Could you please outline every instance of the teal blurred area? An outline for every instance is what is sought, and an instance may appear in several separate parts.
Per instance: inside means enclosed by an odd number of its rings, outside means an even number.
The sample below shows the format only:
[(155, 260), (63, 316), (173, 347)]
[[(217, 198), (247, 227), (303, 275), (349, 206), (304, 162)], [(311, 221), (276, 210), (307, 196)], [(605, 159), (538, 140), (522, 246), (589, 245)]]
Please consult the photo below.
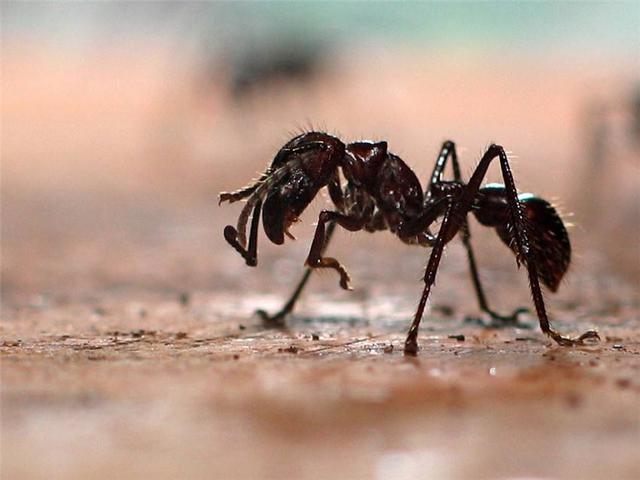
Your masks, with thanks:
[(533, 55), (568, 54), (579, 57), (611, 55), (616, 58), (635, 57), (640, 47), (640, 8), (637, 1), (621, 2), (377, 2), (373, 3), (345, 2), (115, 2), (82, 3), (68, 2), (3, 2), (3, 36), (34, 35), (72, 47), (86, 47), (99, 40), (117, 41), (122, 36), (159, 37), (187, 48), (197, 46), (203, 39), (213, 45), (229, 47), (255, 41), (267, 41), (274, 38), (305, 39), (312, 38), (342, 47), (351, 48), (372, 43), (397, 44), (437, 50), (458, 49), (476, 51), (497, 49), (506, 52), (518, 52)]

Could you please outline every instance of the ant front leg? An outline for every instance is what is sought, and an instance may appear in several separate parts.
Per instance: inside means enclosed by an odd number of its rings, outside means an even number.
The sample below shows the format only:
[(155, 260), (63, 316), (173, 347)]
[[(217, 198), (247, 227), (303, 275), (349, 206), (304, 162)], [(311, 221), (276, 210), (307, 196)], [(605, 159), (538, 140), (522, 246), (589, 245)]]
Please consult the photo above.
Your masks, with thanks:
[(245, 248), (238, 239), (238, 231), (231, 225), (226, 226), (224, 230), (224, 236), (227, 241), (235, 250), (241, 254), (248, 266), (257, 266), (257, 240), (262, 201), (257, 201), (253, 211), (252, 220), (250, 231), (249, 242), (248, 248)]
[(470, 210), (474, 200), (478, 193), (480, 185), (492, 160), (498, 156), (507, 192), (507, 202), (511, 219), (510, 224), (513, 230), (513, 240), (518, 264), (524, 263), (527, 268), (532, 297), (542, 331), (559, 344), (564, 346), (579, 345), (583, 344), (585, 339), (600, 339), (596, 331), (590, 330), (574, 339), (563, 336), (552, 328), (547, 315), (538, 275), (538, 261), (532, 248), (527, 230), (526, 222), (521, 206), (506, 153), (501, 146), (491, 145), (484, 155), (466, 187), (455, 213), (466, 215)]
[(362, 229), (367, 222), (367, 218), (350, 217), (337, 212), (329, 211), (322, 211), (319, 216), (318, 223), (312, 244), (305, 265), (312, 269), (319, 268), (330, 268), (336, 270), (340, 276), (340, 286), (346, 290), (352, 290), (350, 282), (350, 277), (344, 266), (337, 260), (331, 257), (322, 257), (325, 241), (325, 224), (328, 222), (333, 222), (338, 224), (349, 231), (357, 231)]
[[(311, 267), (306, 267), (305, 271), (303, 275), (288, 301), (284, 305), (277, 313), (270, 315), (263, 309), (258, 309), (255, 313), (263, 320), (264, 326), (275, 327), (280, 327), (284, 326), (284, 321), (287, 315), (292, 312), (295, 305), (310, 278), (312, 271)], [(337, 171), (328, 186), (330, 196), (335, 205), (340, 209), (344, 208), (344, 197), (340, 185), (340, 178)], [(326, 233), (321, 252), (321, 255), (327, 249), (336, 227), (335, 222), (330, 222), (326, 229)]]
[[(521, 328), (530, 328), (528, 324), (523, 324), (518, 321), (518, 315), (529, 312), (528, 308), (518, 308), (510, 315), (501, 315), (491, 309), (486, 298), (481, 282), (473, 249), (471, 243), (471, 234), (468, 219), (468, 214), (465, 214), (465, 219), (461, 229), (462, 242), (466, 250), (472, 282), (476, 295), (480, 309), (491, 317), (492, 321), (488, 327), (498, 328), (515, 326)], [(429, 189), (443, 181), (444, 170), (449, 156), (450, 156), (455, 180), (462, 183), (462, 177), (457, 155), (455, 144), (453, 141), (445, 141), (442, 146), (435, 165), (431, 178)]]
[[(302, 277), (288, 301), (285, 304), (277, 313), (270, 315), (264, 310), (260, 309), (255, 312), (259, 315), (265, 325), (269, 326), (282, 327), (284, 324), (284, 320), (286, 317), (293, 309), (304, 288), (308, 282), (312, 272), (311, 268), (307, 267)], [(326, 229), (326, 234), (322, 251), (325, 251), (332, 237), (336, 224), (332, 221)]]

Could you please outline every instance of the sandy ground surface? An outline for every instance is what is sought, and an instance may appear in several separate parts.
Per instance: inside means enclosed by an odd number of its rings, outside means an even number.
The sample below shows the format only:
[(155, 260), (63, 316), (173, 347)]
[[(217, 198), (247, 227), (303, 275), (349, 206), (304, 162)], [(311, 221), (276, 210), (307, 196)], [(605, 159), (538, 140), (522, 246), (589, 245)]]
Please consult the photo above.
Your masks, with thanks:
[[(0, 345), (2, 392), (2, 477), (7, 479), (164, 478), (640, 478), (640, 334), (636, 205), (637, 164), (617, 157), (618, 169), (595, 173), (616, 201), (601, 202), (602, 192), (579, 189), (581, 142), (575, 135), (576, 111), (600, 77), (532, 68), (499, 79), (470, 65), (444, 65), (442, 70), (408, 62), (402, 89), (379, 95), (381, 105), (369, 106), (379, 84), (391, 84), (396, 71), (385, 67), (386, 80), (366, 83), (356, 68), (343, 70), (339, 82), (344, 97), (336, 98), (336, 84), (323, 79), (304, 94), (295, 89), (284, 98), (255, 99), (233, 111), (219, 91), (194, 100), (193, 93), (168, 88), (152, 56), (102, 58), (99, 72), (92, 63), (73, 70), (33, 51), (5, 58), (7, 88), (3, 99), (2, 302)], [(598, 328), (602, 342), (579, 348), (558, 348), (540, 333), (533, 315), (523, 317), (532, 329), (489, 330), (481, 326), (461, 247), (455, 244), (447, 251), (420, 337), (422, 349), (417, 358), (404, 358), (401, 346), (421, 290), (419, 279), (427, 258), (425, 251), (400, 245), (387, 235), (340, 234), (332, 251), (351, 268), (356, 291), (343, 293), (330, 273), (316, 276), (285, 330), (265, 330), (253, 313), (256, 308), (277, 309), (300, 273), (320, 204), (313, 206), (295, 232), (299, 240), (277, 249), (261, 238), (259, 268), (249, 270), (221, 238), (223, 225), (234, 222), (238, 208), (216, 206), (217, 191), (238, 186), (265, 164), (304, 103), (312, 118), (333, 119), (337, 130), (353, 138), (382, 131), (423, 177), (430, 167), (421, 163), (427, 150), (431, 159), (444, 135), (463, 136), (465, 172), (488, 141), (502, 138), (519, 153), (517, 176), (527, 189), (564, 199), (565, 211), (600, 211), (597, 218), (583, 217), (572, 233), (576, 254), (572, 270), (557, 296), (547, 295), (554, 325), (565, 334)], [(503, 313), (529, 303), (526, 280), (495, 235), (472, 225), (490, 301)], [(441, 132), (428, 139), (421, 124), (409, 120), (425, 115), (430, 130)], [(141, 96), (110, 80), (122, 74)], [(469, 70), (475, 73), (473, 85), (461, 80)], [(537, 88), (516, 89), (527, 78)], [(425, 106), (444, 115), (428, 117)], [(251, 142), (236, 131), (252, 131)], [(51, 76), (36, 75), (34, 64)], [(207, 121), (204, 111), (220, 112)]]

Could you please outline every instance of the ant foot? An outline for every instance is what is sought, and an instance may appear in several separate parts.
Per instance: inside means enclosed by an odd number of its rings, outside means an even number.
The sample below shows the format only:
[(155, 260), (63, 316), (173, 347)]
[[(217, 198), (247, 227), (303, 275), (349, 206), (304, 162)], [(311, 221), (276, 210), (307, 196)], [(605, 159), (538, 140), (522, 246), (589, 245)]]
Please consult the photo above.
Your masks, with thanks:
[(568, 346), (585, 345), (585, 340), (594, 339), (600, 341), (600, 337), (597, 331), (593, 330), (590, 330), (584, 333), (577, 338), (573, 339), (572, 338), (564, 337), (556, 332), (552, 330), (546, 333), (557, 343), (562, 346)]
[(340, 276), (340, 287), (345, 290), (353, 290), (353, 287), (351, 285), (351, 279), (349, 274), (343, 265), (338, 261), (334, 258), (329, 257), (325, 257), (314, 260), (309, 260), (308, 258), (304, 265), (313, 268), (328, 268), (336, 270)]
[(341, 288), (345, 290), (352, 291), (353, 289), (351, 282), (350, 276), (348, 274), (345, 269), (345, 271), (339, 272), (341, 273), (340, 284)]
[(419, 348), (416, 341), (415, 340), (413, 342), (409, 342), (409, 341), (405, 342), (404, 351), (404, 355), (407, 356), (417, 356), (418, 350)]
[(417, 341), (417, 330), (412, 328), (409, 333), (405, 341), (404, 350), (404, 355), (407, 356), (417, 356), (417, 354), (419, 349)]
[(491, 318), (491, 322), (487, 326), (490, 328), (501, 328), (512, 327), (524, 329), (532, 329), (532, 325), (527, 323), (520, 322), (518, 317), (522, 314), (531, 312), (528, 308), (523, 307), (517, 309), (510, 315), (501, 315), (488, 309), (487, 312)]
[(262, 321), (264, 326), (270, 328), (281, 328), (285, 326), (285, 319), (289, 311), (282, 310), (274, 315), (269, 315), (264, 309), (259, 309), (254, 312), (262, 319)]
[(322, 259), (322, 266), (334, 269), (338, 272), (340, 276), (340, 280), (339, 284), (342, 289), (350, 291), (354, 289), (351, 284), (351, 279), (349, 274), (344, 266), (334, 258), (327, 257)]

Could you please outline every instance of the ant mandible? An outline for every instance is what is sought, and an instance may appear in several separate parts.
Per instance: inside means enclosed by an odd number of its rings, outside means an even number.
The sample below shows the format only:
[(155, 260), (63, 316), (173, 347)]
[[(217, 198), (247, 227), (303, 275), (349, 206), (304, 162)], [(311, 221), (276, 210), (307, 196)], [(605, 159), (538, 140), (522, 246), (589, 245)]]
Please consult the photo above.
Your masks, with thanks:
[[(365, 230), (369, 232), (389, 230), (404, 242), (432, 248), (424, 277), (425, 286), (404, 346), (405, 355), (416, 355), (418, 350), (418, 329), (431, 288), (434, 283), (444, 247), (459, 231), (467, 253), (473, 284), (481, 309), (490, 315), (495, 323), (517, 325), (517, 315), (527, 309), (517, 309), (512, 315), (502, 316), (490, 309), (481, 285), (471, 244), (467, 216), (471, 211), (482, 225), (495, 228), (499, 237), (515, 253), (517, 265), (526, 265), (533, 301), (542, 331), (562, 346), (581, 345), (587, 339), (599, 339), (598, 332), (590, 330), (574, 339), (563, 336), (550, 326), (539, 281), (555, 292), (570, 263), (571, 249), (569, 238), (561, 218), (550, 203), (532, 194), (518, 194), (505, 150), (494, 143), (486, 150), (468, 183), (463, 183), (454, 142), (444, 141), (429, 182), (424, 192), (417, 177), (401, 158), (388, 151), (386, 142), (361, 141), (347, 144), (327, 133), (312, 131), (296, 136), (280, 149), (270, 166), (255, 183), (238, 191), (220, 193), (220, 203), (247, 199), (235, 228), (229, 225), (224, 230), (225, 240), (240, 253), (249, 266), (257, 266), (257, 238), (261, 211), (265, 233), (274, 244), (283, 244), (285, 235), (293, 239), (288, 229), (325, 185), (336, 210), (322, 210), (305, 265), (307, 269), (290, 299), (278, 313), (270, 316), (263, 310), (257, 311), (268, 325), (282, 325), (287, 314), (291, 312), (314, 268), (332, 268), (339, 274), (341, 287), (350, 291), (350, 276), (338, 259), (322, 256), (337, 224), (350, 231)], [(499, 158), (504, 184), (480, 185), (494, 158)], [(454, 181), (442, 180), (448, 158), (453, 166)], [(438, 233), (434, 236), (429, 228), (438, 218), (442, 218)], [(252, 215), (248, 244), (245, 230)]]

